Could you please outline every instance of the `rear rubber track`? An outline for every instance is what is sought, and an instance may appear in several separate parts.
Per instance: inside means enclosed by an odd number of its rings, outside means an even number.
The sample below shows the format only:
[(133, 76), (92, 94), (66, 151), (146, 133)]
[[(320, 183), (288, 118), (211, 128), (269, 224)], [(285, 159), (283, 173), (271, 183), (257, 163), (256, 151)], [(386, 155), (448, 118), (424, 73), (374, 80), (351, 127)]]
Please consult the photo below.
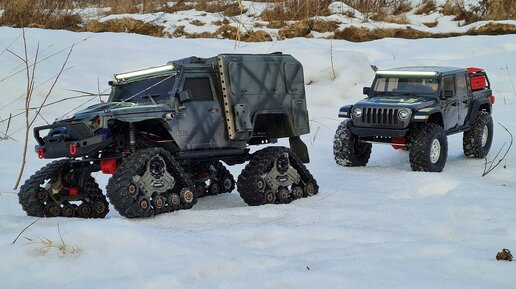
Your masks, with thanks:
[[(237, 183), (237, 189), (244, 201), (251, 206), (255, 206), (270, 203), (278, 204), (283, 203), (287, 203), (293, 200), (314, 195), (318, 193), (319, 187), (317, 182), (298, 156), (292, 151), (285, 147), (268, 147), (254, 153), (250, 161), (239, 176)], [(300, 182), (292, 184), (290, 188), (280, 187), (276, 191), (272, 191), (265, 181), (264, 178), (273, 168), (279, 156), (283, 155), (288, 152), (290, 166), (292, 166), (300, 176)], [(279, 191), (282, 190), (283, 194)]]

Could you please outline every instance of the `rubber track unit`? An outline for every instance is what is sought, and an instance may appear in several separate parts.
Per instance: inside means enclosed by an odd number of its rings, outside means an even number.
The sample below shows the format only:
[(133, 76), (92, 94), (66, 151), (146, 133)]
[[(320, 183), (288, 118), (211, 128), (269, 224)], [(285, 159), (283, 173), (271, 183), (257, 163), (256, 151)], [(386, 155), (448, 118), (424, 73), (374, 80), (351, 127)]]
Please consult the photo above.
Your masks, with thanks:
[[(66, 159), (53, 161), (42, 168), (33, 175), (20, 187), (19, 198), (19, 202), (24, 210), (29, 216), (42, 217), (55, 217), (59, 216), (70, 217), (93, 218), (103, 218), (109, 212), (109, 205), (101, 190), (93, 177), (88, 176), (83, 187), (78, 188), (78, 196), (73, 198), (66, 196), (48, 194), (42, 186), (47, 181), (52, 184), (57, 181), (62, 170), (70, 168), (70, 162)], [(44, 198), (38, 198), (38, 192), (45, 191)], [(80, 201), (81, 205), (71, 204), (70, 202)], [(49, 210), (50, 206), (54, 209)]]
[[(185, 170), (191, 178), (198, 198), (213, 195), (232, 192), (235, 188), (236, 183), (233, 176), (220, 160), (215, 162), (210, 162), (184, 167)], [(204, 183), (209, 180), (208, 184)]]
[[(219, 193), (229, 193), (233, 191), (235, 189), (236, 185), (235, 179), (228, 169), (226, 168), (222, 162), (218, 161), (213, 164), (217, 172), (215, 180), (210, 180), (210, 183), (216, 181), (220, 184), (221, 188), (221, 192)], [(229, 186), (225, 187), (224, 182), (228, 180), (228, 185)], [(230, 186), (229, 182), (231, 182)]]
[[(254, 153), (250, 161), (239, 176), (237, 183), (237, 189), (244, 201), (251, 206), (256, 206), (268, 203), (287, 203), (299, 197), (306, 197), (317, 194), (319, 187), (316, 181), (300, 159), (294, 152), (287, 148), (283, 147), (268, 147)], [(302, 196), (293, 194), (291, 190), (287, 188), (288, 193), (288, 197), (282, 199), (277, 197), (267, 198), (268, 189), (268, 185), (261, 186), (265, 183), (263, 177), (272, 170), (278, 157), (285, 153), (288, 153), (290, 165), (297, 171), (301, 179), (300, 184), (293, 184), (292, 187), (296, 186), (303, 188)], [(273, 192), (275, 197), (278, 192)]]
[(344, 120), (338, 127), (336, 131), (333, 144), (334, 158), (337, 164), (343, 166), (351, 167), (356, 166), (365, 166), (368, 162), (371, 154), (372, 148), (372, 144), (368, 143), (356, 143), (357, 136), (353, 135), (351, 131), (351, 126), (352, 124), (350, 120)]
[[(144, 218), (159, 214), (170, 212), (182, 209), (190, 209), (197, 201), (197, 197), (193, 190), (193, 198), (190, 202), (186, 202), (181, 196), (183, 189), (191, 190), (193, 187), (190, 179), (170, 153), (162, 148), (150, 148), (141, 150), (135, 152), (123, 160), (117, 171), (109, 180), (106, 189), (108, 198), (117, 211), (123, 216), (129, 218)], [(147, 198), (134, 182), (134, 176), (141, 176), (145, 173), (148, 161), (157, 154), (165, 160), (167, 172), (172, 175), (175, 180), (175, 184), (172, 189), (160, 194), (153, 194), (151, 198)], [(156, 201), (164, 196), (164, 204), (160, 207), (156, 207)], [(179, 196), (180, 203), (172, 203), (170, 198)], [(145, 198), (148, 205), (145, 209), (139, 203)], [(128, 191), (131, 184), (135, 189), (133, 195)]]

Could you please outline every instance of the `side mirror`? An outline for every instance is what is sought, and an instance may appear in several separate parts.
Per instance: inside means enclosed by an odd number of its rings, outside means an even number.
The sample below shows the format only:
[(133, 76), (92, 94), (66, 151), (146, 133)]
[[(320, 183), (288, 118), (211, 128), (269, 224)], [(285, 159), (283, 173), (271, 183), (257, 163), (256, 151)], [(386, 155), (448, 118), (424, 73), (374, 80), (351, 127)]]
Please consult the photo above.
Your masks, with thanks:
[(454, 91), (452, 90), (444, 90), (444, 97), (447, 98), (452, 98), (454, 95)]
[(371, 88), (369, 87), (363, 87), (363, 93), (364, 95), (368, 95), (370, 91)]
[(188, 89), (179, 92), (179, 99), (181, 103), (186, 103), (191, 101), (192, 99), (192, 93), (190, 89)]

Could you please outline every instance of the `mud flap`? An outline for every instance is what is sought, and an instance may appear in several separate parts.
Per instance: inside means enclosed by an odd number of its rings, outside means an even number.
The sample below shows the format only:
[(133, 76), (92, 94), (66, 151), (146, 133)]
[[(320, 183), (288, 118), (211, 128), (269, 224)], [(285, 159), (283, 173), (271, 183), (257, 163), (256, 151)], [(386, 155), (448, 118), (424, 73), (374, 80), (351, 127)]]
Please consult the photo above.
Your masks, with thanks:
[(302, 161), (304, 163), (309, 163), (310, 161), (307, 147), (305, 143), (301, 140), (299, 136), (294, 136), (296, 137), (290, 137), (289, 140), (291, 150), (295, 152)]

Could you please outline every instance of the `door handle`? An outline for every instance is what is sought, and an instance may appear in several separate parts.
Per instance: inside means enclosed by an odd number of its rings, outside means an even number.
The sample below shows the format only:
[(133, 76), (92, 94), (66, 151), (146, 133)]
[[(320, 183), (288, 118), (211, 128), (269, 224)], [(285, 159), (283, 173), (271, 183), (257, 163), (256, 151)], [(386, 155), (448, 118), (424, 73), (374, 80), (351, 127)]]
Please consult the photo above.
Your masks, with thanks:
[(466, 104), (470, 101), (466, 100), (463, 100), (462, 103), (464, 104)]

